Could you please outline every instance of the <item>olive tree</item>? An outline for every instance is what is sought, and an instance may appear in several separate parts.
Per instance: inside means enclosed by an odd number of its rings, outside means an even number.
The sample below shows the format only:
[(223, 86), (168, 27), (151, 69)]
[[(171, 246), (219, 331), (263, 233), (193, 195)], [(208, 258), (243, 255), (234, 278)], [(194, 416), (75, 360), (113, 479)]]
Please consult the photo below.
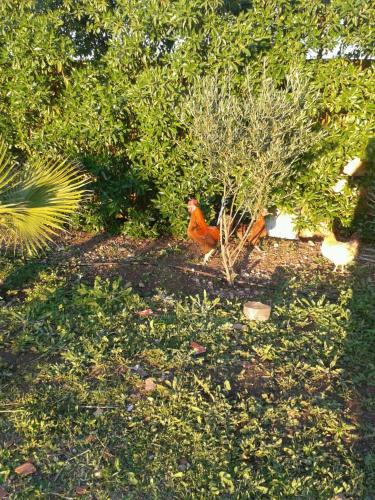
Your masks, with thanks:
[[(187, 100), (187, 115), (190, 126), (190, 132), (196, 145), (196, 157), (206, 165), (212, 182), (220, 186), (222, 193), (222, 207), (220, 221), (221, 243), (221, 255), (226, 279), (230, 284), (234, 281), (236, 274), (235, 269), (245, 246), (253, 224), (265, 209), (273, 203), (275, 193), (293, 173), (297, 163), (319, 137), (319, 133), (315, 132), (309, 104), (312, 100), (307, 84), (296, 69), (287, 76), (282, 86), (277, 87), (273, 81), (264, 74), (259, 85), (255, 89), (248, 76), (240, 87), (236, 88), (231, 75), (205, 77), (192, 88)], [(233, 237), (243, 220), (250, 220), (242, 236), (234, 241)]]

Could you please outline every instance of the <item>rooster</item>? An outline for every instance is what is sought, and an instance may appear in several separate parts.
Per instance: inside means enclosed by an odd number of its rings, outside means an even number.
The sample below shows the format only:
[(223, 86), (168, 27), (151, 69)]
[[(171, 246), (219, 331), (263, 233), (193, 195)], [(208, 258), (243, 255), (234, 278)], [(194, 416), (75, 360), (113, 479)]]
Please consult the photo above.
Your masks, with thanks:
[(206, 223), (202, 210), (200, 209), (198, 201), (195, 199), (190, 199), (188, 202), (188, 211), (190, 214), (190, 220), (187, 231), (188, 237), (198, 244), (204, 254), (203, 264), (207, 264), (207, 263), (214, 252), (220, 239), (220, 232), (218, 227), (210, 226)]
[(335, 265), (334, 270), (335, 272), (340, 265), (343, 272), (345, 266), (353, 262), (356, 257), (358, 253), (359, 244), (359, 240), (357, 237), (353, 236), (351, 240), (347, 242), (342, 242), (338, 241), (333, 233), (329, 232), (325, 237), (321, 246), (321, 252), (324, 257), (331, 261)]
[[(267, 209), (262, 209), (259, 216), (252, 225), (248, 235), (246, 239), (249, 244), (257, 248), (257, 244), (260, 238), (267, 236), (267, 232), (265, 216), (269, 213)], [(241, 224), (238, 228), (236, 232), (236, 236), (241, 239), (243, 239), (248, 228), (248, 224)]]
[[(264, 210), (257, 220), (253, 224), (247, 237), (247, 241), (251, 246), (257, 247), (257, 242), (258, 244), (259, 239), (267, 235), (266, 222), (264, 216), (267, 212)], [(237, 237), (241, 239), (244, 237), (248, 227), (249, 226), (245, 224), (241, 224), (238, 228), (236, 232)]]

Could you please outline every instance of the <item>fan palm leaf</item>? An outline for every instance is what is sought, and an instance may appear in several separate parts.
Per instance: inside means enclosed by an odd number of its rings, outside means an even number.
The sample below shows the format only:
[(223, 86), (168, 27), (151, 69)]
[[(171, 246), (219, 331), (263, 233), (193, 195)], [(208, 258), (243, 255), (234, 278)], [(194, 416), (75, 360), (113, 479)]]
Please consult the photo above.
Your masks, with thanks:
[(46, 247), (51, 241), (54, 235), (61, 230), (71, 215), (77, 211), (80, 202), (87, 192), (84, 188), (87, 181), (84, 175), (79, 169), (77, 164), (63, 159), (37, 159), (20, 172), (9, 156), (5, 144), (0, 138), (0, 235), (6, 246), (11, 245), (24, 247), (29, 254), (33, 254)]

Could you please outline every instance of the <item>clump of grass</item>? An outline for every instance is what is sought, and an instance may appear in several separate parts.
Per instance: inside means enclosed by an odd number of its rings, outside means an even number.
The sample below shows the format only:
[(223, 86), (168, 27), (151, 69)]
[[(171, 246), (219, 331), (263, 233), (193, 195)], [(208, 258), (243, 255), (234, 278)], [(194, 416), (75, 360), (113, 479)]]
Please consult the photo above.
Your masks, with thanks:
[[(26, 299), (0, 308), (0, 320), (2, 359), (0, 409), (5, 412), (0, 420), (1, 449), (0, 483), (18, 498), (32, 498), (56, 494), (72, 497), (79, 486), (94, 498), (183, 498), (187, 497), (280, 498), (331, 498), (342, 491), (349, 498), (359, 498), (375, 489), (374, 454), (371, 440), (362, 438), (369, 431), (364, 418), (364, 405), (373, 411), (374, 400), (369, 391), (365, 401), (358, 405), (359, 387), (375, 387), (372, 332), (369, 305), (374, 303), (375, 293), (368, 289), (360, 294), (343, 286), (336, 300), (329, 300), (318, 291), (319, 283), (310, 283), (307, 296), (305, 285), (295, 279), (279, 293), (270, 322), (260, 324), (246, 323), (238, 303), (211, 301), (205, 295), (190, 297), (183, 301), (164, 300), (162, 295), (143, 299), (119, 281), (96, 280), (93, 286), (77, 283), (69, 287), (65, 279), (50, 272), (41, 272), (36, 285), (26, 292)], [(18, 477), (13, 469), (27, 460), (32, 460), (38, 471), (31, 476)], [(204, 355), (196, 355), (189, 345), (193, 340), (206, 348)], [(141, 318), (136, 312), (151, 307), (153, 315)], [(152, 390), (146, 390), (146, 379), (152, 379), (156, 385)], [(240, 321), (247, 327), (243, 330), (233, 329), (232, 325)]]

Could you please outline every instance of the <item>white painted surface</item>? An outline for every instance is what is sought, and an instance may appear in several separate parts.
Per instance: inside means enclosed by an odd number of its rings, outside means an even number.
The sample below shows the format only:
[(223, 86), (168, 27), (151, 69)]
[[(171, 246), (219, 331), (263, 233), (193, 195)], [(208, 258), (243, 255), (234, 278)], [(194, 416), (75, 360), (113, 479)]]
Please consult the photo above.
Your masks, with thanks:
[(297, 230), (295, 228), (295, 224), (296, 216), (291, 214), (283, 213), (282, 212), (275, 215), (268, 215), (266, 218), (266, 224), (267, 234), (271, 237), (273, 237), (293, 240), (298, 238)]

